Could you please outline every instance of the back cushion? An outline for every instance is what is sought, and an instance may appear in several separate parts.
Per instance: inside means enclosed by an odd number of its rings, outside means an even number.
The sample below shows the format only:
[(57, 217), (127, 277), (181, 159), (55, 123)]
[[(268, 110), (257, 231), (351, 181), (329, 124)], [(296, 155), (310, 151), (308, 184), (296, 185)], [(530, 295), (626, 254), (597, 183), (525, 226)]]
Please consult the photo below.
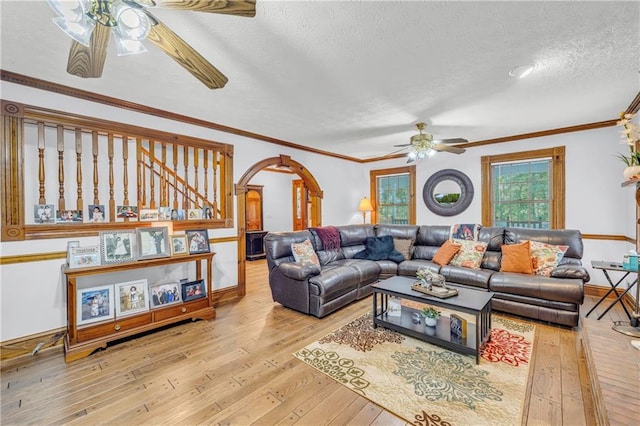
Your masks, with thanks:
[(363, 225), (351, 225), (337, 226), (340, 233), (343, 257), (348, 258), (352, 258), (356, 253), (365, 249), (365, 241), (367, 237), (375, 237), (375, 233), (373, 225), (369, 224), (365, 224)]

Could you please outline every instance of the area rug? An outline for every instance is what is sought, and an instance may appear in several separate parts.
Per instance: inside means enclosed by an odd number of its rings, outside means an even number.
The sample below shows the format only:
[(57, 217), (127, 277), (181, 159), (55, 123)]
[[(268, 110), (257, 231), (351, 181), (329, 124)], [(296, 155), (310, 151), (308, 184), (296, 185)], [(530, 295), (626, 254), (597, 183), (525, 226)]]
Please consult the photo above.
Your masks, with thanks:
[(371, 315), (367, 313), (317, 341), (296, 352), (294, 356), (387, 410), (415, 425), (520, 425), (526, 390), (536, 325), (493, 315), (490, 341), (483, 349), (480, 365), (476, 364), (475, 356), (461, 355), (417, 339), (380, 327), (373, 329)]

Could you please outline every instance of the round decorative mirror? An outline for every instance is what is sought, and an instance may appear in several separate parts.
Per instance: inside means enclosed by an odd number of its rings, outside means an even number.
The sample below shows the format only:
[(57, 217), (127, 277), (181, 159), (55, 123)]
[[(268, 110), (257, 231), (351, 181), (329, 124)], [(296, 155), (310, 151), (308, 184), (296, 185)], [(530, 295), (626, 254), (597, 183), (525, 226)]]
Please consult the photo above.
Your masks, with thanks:
[(474, 192), (473, 185), (468, 176), (458, 170), (450, 169), (444, 169), (433, 174), (426, 182), (423, 189), (423, 195), (424, 203), (430, 211), (441, 216), (451, 216), (459, 214), (466, 210), (472, 201)]

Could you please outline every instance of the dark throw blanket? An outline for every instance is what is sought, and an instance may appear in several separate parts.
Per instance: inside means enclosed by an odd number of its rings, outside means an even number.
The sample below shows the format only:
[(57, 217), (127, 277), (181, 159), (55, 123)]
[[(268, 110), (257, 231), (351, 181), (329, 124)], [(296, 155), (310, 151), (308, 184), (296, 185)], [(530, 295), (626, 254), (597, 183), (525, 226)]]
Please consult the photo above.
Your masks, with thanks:
[(325, 227), (309, 228), (317, 234), (322, 243), (324, 250), (331, 251), (337, 251), (341, 248), (341, 244), (340, 235), (338, 229), (334, 226), (327, 226)]

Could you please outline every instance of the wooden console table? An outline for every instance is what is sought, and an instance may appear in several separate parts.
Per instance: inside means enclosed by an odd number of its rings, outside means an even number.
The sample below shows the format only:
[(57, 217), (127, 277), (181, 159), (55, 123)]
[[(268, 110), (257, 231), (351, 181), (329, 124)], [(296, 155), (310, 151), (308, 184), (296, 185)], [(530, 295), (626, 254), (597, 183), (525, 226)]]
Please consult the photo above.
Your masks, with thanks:
[[(202, 319), (207, 320), (215, 318), (216, 314), (211, 295), (212, 285), (212, 261), (215, 253), (198, 254), (136, 261), (132, 262), (91, 267), (71, 269), (64, 265), (63, 269), (67, 283), (67, 334), (65, 340), (65, 361), (68, 362), (88, 356), (97, 349), (106, 347), (109, 342), (167, 325), (188, 319)], [(108, 274), (144, 268), (150, 268), (182, 263), (195, 262), (196, 270), (196, 280), (202, 279), (202, 261), (206, 261), (206, 297), (149, 310), (130, 316), (110, 318), (101, 322), (79, 326), (76, 316), (77, 310), (77, 289), (83, 285), (78, 281), (85, 277), (104, 275), (108, 278)]]

